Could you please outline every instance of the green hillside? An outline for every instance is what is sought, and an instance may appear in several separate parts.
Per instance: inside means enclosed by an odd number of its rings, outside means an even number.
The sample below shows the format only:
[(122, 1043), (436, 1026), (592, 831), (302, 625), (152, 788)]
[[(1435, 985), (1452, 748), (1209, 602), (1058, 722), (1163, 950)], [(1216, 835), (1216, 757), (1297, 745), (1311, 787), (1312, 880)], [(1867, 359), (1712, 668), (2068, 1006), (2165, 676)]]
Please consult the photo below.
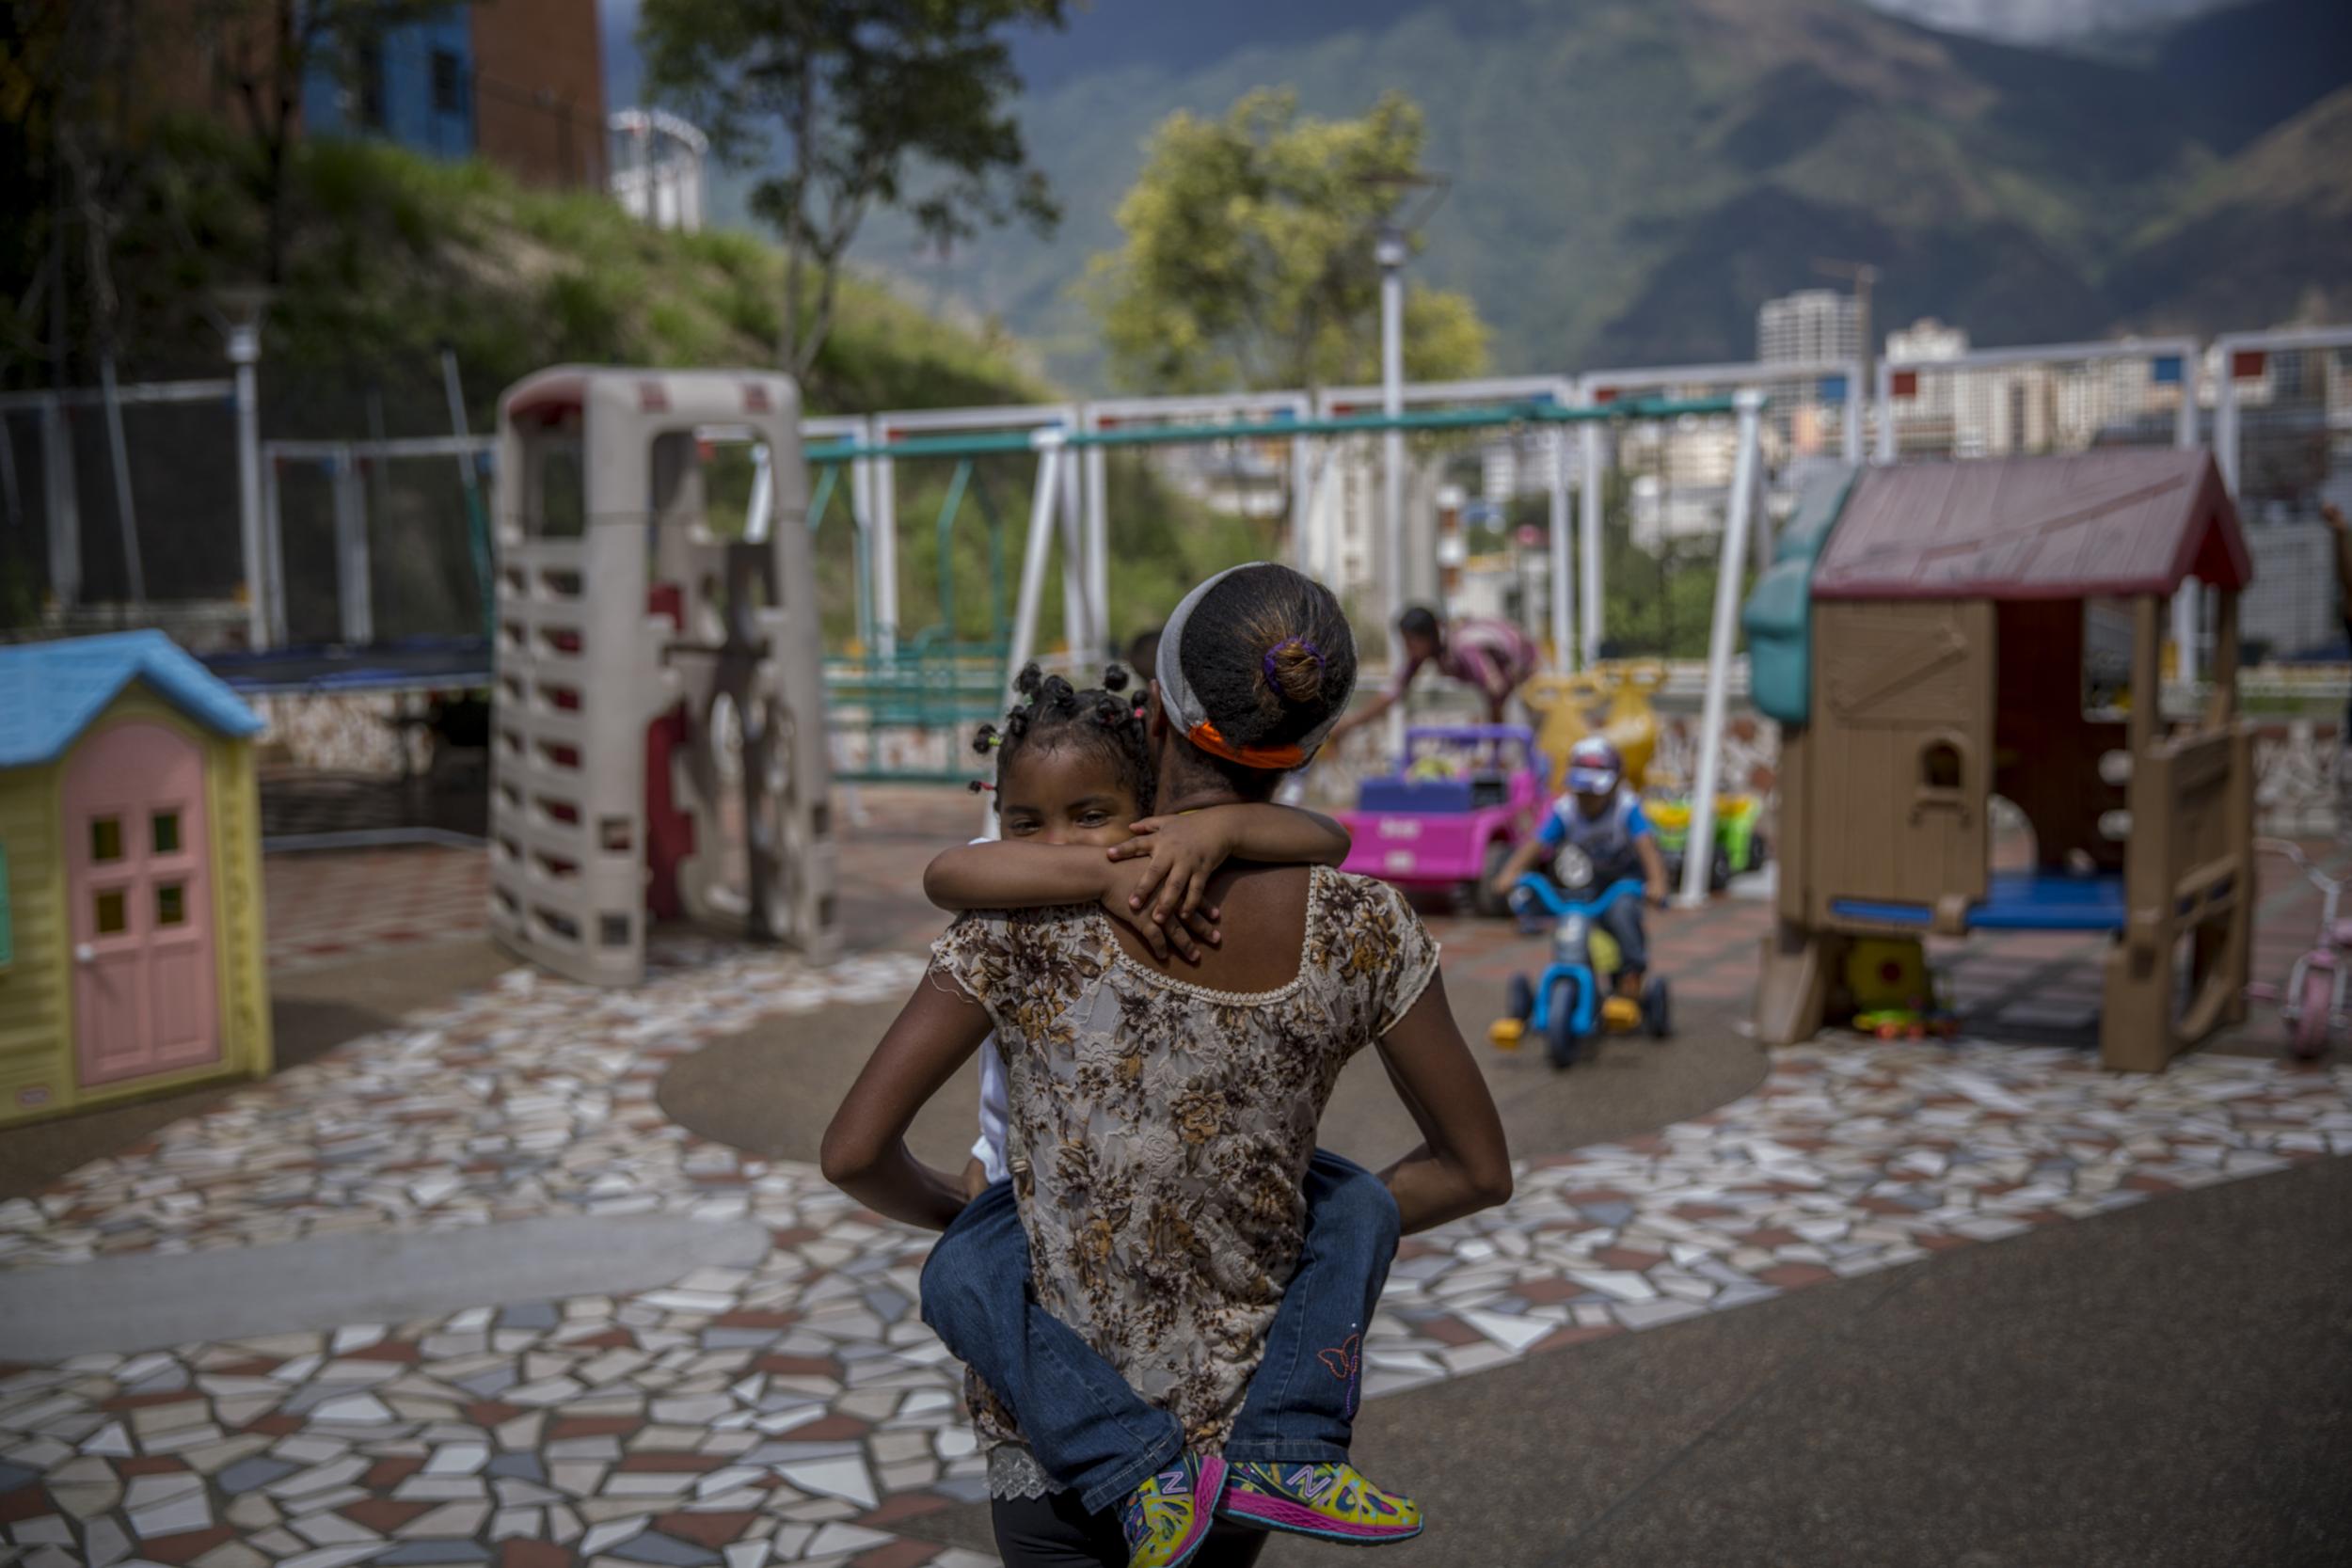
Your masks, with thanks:
[[(322, 141), (299, 146), (293, 168), (297, 218), (283, 289), (268, 313), (260, 381), (267, 438), (446, 435), (441, 349), (456, 353), (471, 429), (490, 429), (500, 390), (532, 372), (562, 361), (662, 366), (771, 364), (784, 259), (772, 246), (743, 233), (667, 234), (641, 226), (602, 196), (531, 191), (486, 165), (426, 160), (381, 144)], [(208, 125), (162, 128), (115, 257), (123, 378), (226, 374), (219, 337), (204, 314), (208, 289), (258, 274), (262, 224), (234, 143)], [(804, 392), (810, 412), (1046, 402), (1055, 390), (1009, 335), (937, 321), (872, 279), (845, 279), (836, 325)], [(135, 431), (142, 550), (150, 583), (165, 597), (223, 596), (238, 580), (234, 477), (215, 409), (144, 418)], [(473, 587), (453, 468), (413, 462), (402, 467), (377, 526), (377, 617), (401, 630), (469, 628)], [(1120, 523), (1115, 630), (1149, 625), (1200, 576), (1268, 550), (1260, 525), (1201, 513), (1133, 464), (1112, 473)], [(334, 624), (331, 513), (317, 471), (284, 475), (292, 619), (326, 636)], [(914, 635), (939, 620), (937, 510), (952, 481), (950, 462), (905, 464), (899, 483), (902, 626)], [(93, 424), (84, 439), (85, 577), (94, 598), (120, 595), (125, 579), (105, 506), (109, 482)], [(957, 636), (990, 632), (988, 528), (976, 499), (954, 534)], [(819, 587), (832, 645), (846, 645), (855, 626), (850, 525), (837, 499), (818, 537)], [(1016, 577), (1035, 462), (1015, 453), (983, 460), (977, 483), (1006, 529), (1010, 577)], [(0, 536), (0, 625), (34, 612), (32, 540)], [(47, 365), (0, 345), (0, 385), (43, 385)], [(1049, 645), (1060, 633), (1059, 596), (1048, 594), (1043, 627)], [(77, 354), (69, 380), (95, 380)], [(87, 324), (74, 320), (69, 341), (87, 342)]]
[[(1068, 291), (1089, 254), (1116, 242), (1110, 215), (1153, 124), (1178, 106), (1216, 112), (1252, 87), (1292, 83), (1313, 113), (1357, 113), (1387, 87), (1405, 89), (1428, 112), (1430, 166), (1454, 177), (1420, 264), (1436, 282), (1468, 291), (1494, 327), (1503, 370), (1749, 356), (1758, 302), (1822, 280), (1814, 260), (1853, 257), (1881, 266), (1881, 323), (1931, 313), (1963, 323), (1984, 343), (2075, 337), (2142, 325), (2214, 329), (2264, 324), (2292, 310), (2352, 252), (2341, 221), (2305, 227), (2291, 257), (2222, 283), (2200, 271), (2202, 250), (2163, 245), (2245, 159), (2296, 165), (2300, 193), (2352, 190), (2352, 165), (2297, 163), (2317, 146), (2275, 144), (2277, 125), (2351, 75), (2344, 9), (2313, 0), (2280, 0), (2199, 20), (2185, 46), (2151, 45), (2140, 63), (2112, 63), (1936, 34), (1845, 0), (1378, 0), (1287, 8), (1272, 42), (1237, 0), (1204, 0), (1159, 22), (1108, 0), (1040, 55), (1023, 122), (1070, 215), (1052, 242), (997, 233), (923, 277), (1012, 323), (1064, 380), (1095, 374), (1091, 325)], [(913, 251), (904, 233), (878, 224), (865, 252), (878, 266), (900, 267)]]

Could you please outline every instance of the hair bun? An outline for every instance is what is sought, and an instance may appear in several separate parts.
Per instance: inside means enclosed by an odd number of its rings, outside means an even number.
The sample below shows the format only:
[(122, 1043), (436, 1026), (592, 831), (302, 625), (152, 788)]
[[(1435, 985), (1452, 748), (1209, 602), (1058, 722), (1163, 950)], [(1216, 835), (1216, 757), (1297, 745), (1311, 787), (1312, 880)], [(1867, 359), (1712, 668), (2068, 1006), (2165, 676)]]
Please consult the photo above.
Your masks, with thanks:
[(1101, 689), (1113, 693), (1123, 691), (1130, 683), (1130, 673), (1122, 666), (1116, 662), (1105, 667), (1101, 679)]
[(1268, 650), (1263, 657), (1262, 668), (1267, 683), (1286, 704), (1295, 705), (1315, 702), (1322, 694), (1326, 661), (1319, 648), (1304, 638), (1293, 636)]

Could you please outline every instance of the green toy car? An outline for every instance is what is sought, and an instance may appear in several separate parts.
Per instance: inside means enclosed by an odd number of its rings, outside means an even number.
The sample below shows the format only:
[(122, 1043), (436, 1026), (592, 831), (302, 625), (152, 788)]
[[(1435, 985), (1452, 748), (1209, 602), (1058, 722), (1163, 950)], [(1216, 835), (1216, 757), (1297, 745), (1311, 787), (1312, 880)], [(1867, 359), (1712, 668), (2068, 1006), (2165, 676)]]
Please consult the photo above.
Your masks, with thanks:
[[(1761, 829), (1762, 800), (1752, 795), (1719, 796), (1714, 829), (1714, 844), (1709, 871), (1709, 890), (1722, 892), (1734, 877), (1752, 872), (1764, 864), (1766, 844)], [(1644, 802), (1644, 811), (1656, 832), (1671, 885), (1681, 886), (1692, 813), (1689, 797), (1651, 799)]]

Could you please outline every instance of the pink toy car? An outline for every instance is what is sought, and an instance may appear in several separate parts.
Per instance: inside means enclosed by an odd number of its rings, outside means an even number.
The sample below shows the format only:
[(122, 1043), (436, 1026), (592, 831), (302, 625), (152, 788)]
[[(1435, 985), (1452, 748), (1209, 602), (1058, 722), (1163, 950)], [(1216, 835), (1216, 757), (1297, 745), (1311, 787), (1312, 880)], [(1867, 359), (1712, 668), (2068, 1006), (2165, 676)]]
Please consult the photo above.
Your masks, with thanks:
[[(1338, 815), (1354, 838), (1343, 870), (1379, 878), (1409, 890), (1456, 889), (1480, 914), (1508, 915), (1508, 904), (1488, 887), (1516, 846), (1536, 830), (1547, 804), (1548, 762), (1535, 749), (1533, 730), (1509, 724), (1413, 727), (1406, 732), (1405, 763), (1397, 774), (1363, 782), (1356, 809)], [(1431, 769), (1450, 751), (1467, 764), (1452, 776)]]

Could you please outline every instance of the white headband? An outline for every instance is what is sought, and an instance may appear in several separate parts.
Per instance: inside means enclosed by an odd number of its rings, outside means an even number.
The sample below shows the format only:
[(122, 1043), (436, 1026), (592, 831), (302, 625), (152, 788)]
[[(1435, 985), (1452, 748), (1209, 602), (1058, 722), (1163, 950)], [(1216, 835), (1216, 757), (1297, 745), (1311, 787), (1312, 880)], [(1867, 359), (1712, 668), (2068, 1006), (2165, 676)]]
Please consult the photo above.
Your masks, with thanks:
[[(1187, 621), (1211, 590), (1233, 573), (1266, 566), (1288, 571), (1277, 563), (1260, 562), (1229, 568), (1201, 582), (1182, 600), (1162, 631), (1154, 671), (1164, 706), (1177, 727), (1190, 742), (1210, 754), (1251, 768), (1280, 771), (1304, 766), (1324, 742), (1344, 709), (1348, 693), (1341, 692), (1324, 721), (1295, 741), (1271, 746), (1238, 746), (1222, 735), (1184, 676), (1181, 651)], [(1303, 638), (1293, 639), (1321, 662), (1324, 653)], [(1268, 652), (1266, 661), (1270, 667), (1274, 653)]]

